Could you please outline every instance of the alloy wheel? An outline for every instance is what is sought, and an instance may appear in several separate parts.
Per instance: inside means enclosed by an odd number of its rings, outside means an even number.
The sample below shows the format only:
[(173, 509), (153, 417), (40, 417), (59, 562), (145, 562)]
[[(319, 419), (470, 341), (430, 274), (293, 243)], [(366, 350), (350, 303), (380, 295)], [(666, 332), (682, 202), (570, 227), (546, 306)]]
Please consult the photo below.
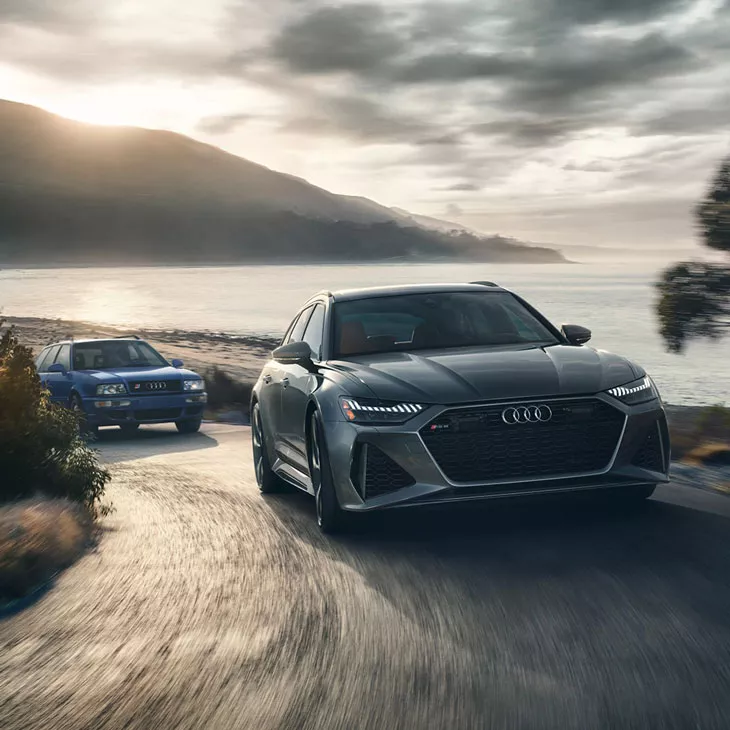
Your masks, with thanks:
[(263, 432), (260, 413), (260, 409), (258, 404), (254, 407), (253, 418), (252, 439), (255, 473), (257, 484), (262, 487), (264, 477), (264, 467)]
[(312, 419), (311, 433), (310, 456), (310, 468), (312, 484), (315, 494), (316, 510), (318, 526), (322, 524), (322, 512), (323, 510), (321, 488), (322, 484), (321, 475), (321, 455), (317, 422), (315, 418)]

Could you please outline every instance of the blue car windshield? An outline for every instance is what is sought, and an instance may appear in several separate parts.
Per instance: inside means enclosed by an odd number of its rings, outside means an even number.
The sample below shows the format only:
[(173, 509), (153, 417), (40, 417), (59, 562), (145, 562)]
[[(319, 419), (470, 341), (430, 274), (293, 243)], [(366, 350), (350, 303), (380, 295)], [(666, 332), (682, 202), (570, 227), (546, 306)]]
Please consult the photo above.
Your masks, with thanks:
[(559, 341), (548, 327), (535, 316), (516, 298), (508, 292), (435, 292), (437, 293), (397, 295), (339, 302), (335, 306), (335, 356), (349, 356), (362, 354), (464, 347), (484, 347), (506, 345), (522, 345), (543, 346), (555, 344)]
[(141, 341), (115, 340), (110, 341), (100, 341), (74, 344), (73, 353), (73, 370), (112, 370), (122, 368), (151, 367), (162, 367), (168, 365), (167, 361), (147, 343)]

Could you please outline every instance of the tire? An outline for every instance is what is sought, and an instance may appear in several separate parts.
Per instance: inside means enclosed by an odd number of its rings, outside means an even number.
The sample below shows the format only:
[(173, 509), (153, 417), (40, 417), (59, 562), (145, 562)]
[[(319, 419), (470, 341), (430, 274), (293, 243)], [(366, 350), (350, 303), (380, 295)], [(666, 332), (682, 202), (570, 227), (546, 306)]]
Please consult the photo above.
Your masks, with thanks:
[(179, 432), (183, 434), (190, 434), (197, 433), (201, 427), (202, 421), (198, 419), (199, 420), (186, 420), (176, 421), (175, 424)]
[(70, 406), (72, 411), (76, 414), (79, 420), (79, 433), (82, 437), (86, 437), (94, 439), (98, 436), (98, 427), (90, 426), (87, 422), (82, 400), (78, 394), (74, 393), (71, 398)]
[(309, 434), (308, 453), (311, 479), (315, 494), (317, 522), (319, 529), (326, 534), (334, 534), (343, 530), (345, 526), (346, 516), (339, 504), (333, 480), (325, 438), (319, 414), (315, 411), (311, 416)]
[(283, 485), (281, 481), (271, 469), (265, 439), (265, 432), (263, 428), (260, 405), (255, 402), (251, 415), (252, 443), (254, 470), (258, 487), (262, 494), (268, 494), (280, 491)]

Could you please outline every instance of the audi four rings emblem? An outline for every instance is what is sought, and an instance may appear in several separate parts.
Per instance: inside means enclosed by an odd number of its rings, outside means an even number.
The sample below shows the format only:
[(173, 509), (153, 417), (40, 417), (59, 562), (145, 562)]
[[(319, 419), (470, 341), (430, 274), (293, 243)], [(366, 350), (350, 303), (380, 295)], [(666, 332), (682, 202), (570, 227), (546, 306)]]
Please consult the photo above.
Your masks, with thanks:
[(502, 413), (502, 420), (509, 425), (546, 422), (551, 421), (553, 414), (551, 408), (546, 405), (541, 405), (537, 406), (530, 406), (512, 407), (505, 409)]
[(158, 382), (148, 382), (146, 385), (146, 389), (151, 390), (162, 390), (166, 389), (166, 384), (163, 380)]

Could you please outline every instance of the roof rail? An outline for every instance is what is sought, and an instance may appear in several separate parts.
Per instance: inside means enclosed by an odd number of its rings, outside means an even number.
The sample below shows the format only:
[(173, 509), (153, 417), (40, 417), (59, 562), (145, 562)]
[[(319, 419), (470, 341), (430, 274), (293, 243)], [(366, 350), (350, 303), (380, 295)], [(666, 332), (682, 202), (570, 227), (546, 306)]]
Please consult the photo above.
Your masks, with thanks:
[(140, 340), (141, 338), (137, 335), (132, 334), (134, 335), (127, 335), (114, 337), (113, 339), (131, 339)]
[(469, 282), (474, 285), (479, 285), (491, 287), (499, 287), (499, 285), (493, 282), (489, 281), (472, 281), (474, 282)]

